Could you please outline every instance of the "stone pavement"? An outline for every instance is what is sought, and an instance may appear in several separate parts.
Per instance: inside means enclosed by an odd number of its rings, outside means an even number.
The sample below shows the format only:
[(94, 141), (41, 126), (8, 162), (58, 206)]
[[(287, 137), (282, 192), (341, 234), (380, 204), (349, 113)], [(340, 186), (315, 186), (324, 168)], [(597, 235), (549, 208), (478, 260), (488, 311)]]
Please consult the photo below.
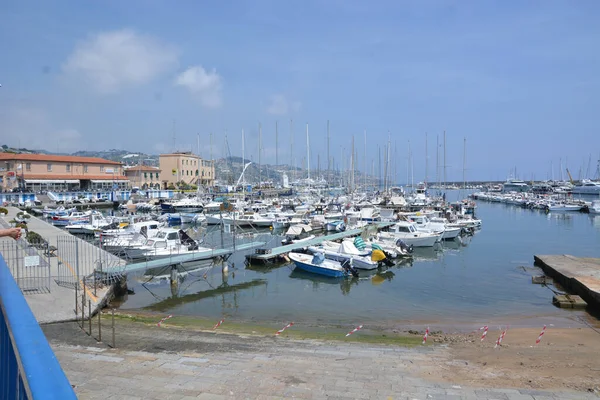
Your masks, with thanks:
[(75, 346), (53, 342), (53, 349), (80, 399), (160, 399), (164, 400), (205, 399), (275, 399), (290, 398), (313, 399), (387, 399), (418, 400), (453, 399), (540, 400), (599, 399), (592, 393), (499, 388), (483, 389), (430, 382), (419, 377), (419, 360), (436, 356), (436, 348), (411, 349), (350, 343), (330, 344), (313, 341), (296, 341), (283, 338), (276, 340), (269, 351), (243, 350), (228, 351), (222, 348), (204, 353), (186, 352), (155, 352), (114, 349), (98, 346)]

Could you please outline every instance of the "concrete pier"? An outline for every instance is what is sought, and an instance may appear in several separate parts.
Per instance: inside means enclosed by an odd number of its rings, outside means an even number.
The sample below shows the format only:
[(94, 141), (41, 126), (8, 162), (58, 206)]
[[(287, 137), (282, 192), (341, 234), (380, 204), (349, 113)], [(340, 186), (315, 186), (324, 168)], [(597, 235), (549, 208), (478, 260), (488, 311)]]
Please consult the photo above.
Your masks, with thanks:
[[(64, 271), (66, 261), (61, 256), (60, 251), (54, 256), (48, 257), (43, 251), (28, 247), (23, 237), (19, 242), (13, 244), (29, 251), (36, 251), (42, 259), (50, 264), (49, 292), (30, 294), (25, 296), (29, 306), (39, 323), (49, 323), (75, 320), (76, 315), (75, 302), (75, 283), (71, 288), (57, 283), (60, 278), (59, 261), (63, 266)], [(93, 266), (87, 265), (92, 262), (90, 254), (96, 255), (102, 251), (102, 256), (111, 259), (113, 263), (124, 263), (124, 261), (113, 255), (102, 250), (91, 244), (73, 236), (66, 232), (32, 215), (27, 222), (29, 231), (36, 232), (51, 245), (55, 246), (59, 237), (72, 236), (73, 241), (79, 241), (78, 245), (80, 250), (77, 261), (88, 270), (93, 270)], [(111, 288), (105, 286), (91, 287), (87, 285), (85, 289), (86, 296), (85, 315), (88, 316), (88, 300), (91, 300), (92, 313), (105, 302)], [(5, 228), (10, 226), (9, 221), (13, 220), (20, 210), (14, 207), (7, 207), (8, 215), (0, 218), (0, 225)], [(22, 269), (23, 263), (23, 250), (19, 250), (18, 258), (12, 258), (5, 253), (4, 258), (13, 271), (17, 269), (19, 262)], [(82, 281), (83, 273), (77, 278), (74, 271), (73, 275), (69, 277), (73, 282), (77, 282), (78, 290), (78, 309), (77, 314), (81, 319), (81, 309)], [(13, 239), (3, 238), (4, 241), (13, 241)]]
[(569, 255), (534, 255), (535, 264), (541, 267), (545, 273), (551, 277), (569, 292), (578, 295), (587, 302), (589, 306), (596, 311), (600, 311), (600, 258), (582, 258)]

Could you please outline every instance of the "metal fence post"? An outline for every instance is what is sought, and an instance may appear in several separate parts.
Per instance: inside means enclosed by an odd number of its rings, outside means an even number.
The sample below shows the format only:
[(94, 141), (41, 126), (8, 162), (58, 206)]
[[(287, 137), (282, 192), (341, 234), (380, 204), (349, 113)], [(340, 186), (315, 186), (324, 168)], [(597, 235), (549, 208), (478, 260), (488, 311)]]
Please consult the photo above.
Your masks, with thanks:
[(92, 336), (92, 321), (91, 304), (91, 300), (88, 300), (88, 312), (89, 330), (89, 335)]
[(115, 348), (115, 332), (114, 315), (114, 307), (112, 310), (112, 347)]
[[(75, 242), (75, 252), (76, 270), (76, 278), (78, 282), (80, 278), (79, 263), (79, 244), (76, 240)], [(84, 289), (85, 287), (85, 280), (84, 282)]]
[(75, 288), (75, 306), (76, 322), (79, 326), (79, 322), (78, 315), (79, 317), (78, 308), (78, 285), (76, 285)]
[(101, 323), (101, 310), (98, 310), (97, 317), (98, 315), (98, 341), (101, 342), (102, 342), (102, 338)]

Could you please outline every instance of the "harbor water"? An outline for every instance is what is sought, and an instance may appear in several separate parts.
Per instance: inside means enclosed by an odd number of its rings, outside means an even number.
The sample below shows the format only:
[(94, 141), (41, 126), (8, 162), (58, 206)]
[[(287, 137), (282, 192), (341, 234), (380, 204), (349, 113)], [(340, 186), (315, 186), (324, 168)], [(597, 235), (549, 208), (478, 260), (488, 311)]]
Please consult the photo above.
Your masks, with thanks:
[[(155, 276), (148, 274), (128, 277), (129, 294), (119, 300), (121, 309), (151, 311), (169, 314), (196, 316), (218, 319), (222, 317), (263, 322), (292, 321), (310, 324), (350, 324), (361, 323), (382, 326), (394, 326), (427, 323), (460, 326), (466, 324), (490, 323), (501, 324), (518, 320), (522, 325), (542, 319), (565, 325), (581, 317), (590, 318), (585, 311), (563, 310), (552, 305), (553, 290), (561, 289), (532, 284), (530, 276), (542, 274), (533, 264), (533, 254), (571, 254), (583, 257), (600, 257), (600, 217), (576, 212), (546, 213), (498, 203), (477, 202), (476, 214), (483, 222), (483, 228), (461, 242), (453, 241), (432, 249), (415, 248), (413, 261), (404, 261), (393, 267), (369, 274), (361, 272), (360, 278), (330, 279), (294, 270), (293, 264), (245, 265), (245, 254), (235, 253), (229, 260), (229, 271), (223, 275), (221, 265), (196, 270), (191, 266), (178, 270), (184, 273), (177, 285), (170, 285), (168, 278), (170, 271), (157, 271)], [(249, 240), (268, 240), (271, 247), (277, 245), (282, 236), (265, 233)]]

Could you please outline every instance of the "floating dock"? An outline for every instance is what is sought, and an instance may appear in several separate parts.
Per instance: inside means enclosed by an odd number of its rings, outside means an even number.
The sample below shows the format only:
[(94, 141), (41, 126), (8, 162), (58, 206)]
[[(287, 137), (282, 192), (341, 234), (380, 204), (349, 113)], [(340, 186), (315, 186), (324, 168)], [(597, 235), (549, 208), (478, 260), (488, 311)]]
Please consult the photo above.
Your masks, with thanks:
[(579, 296), (589, 304), (587, 305), (596, 311), (600, 311), (600, 258), (582, 258), (569, 255), (534, 255), (535, 264), (541, 267), (545, 273), (551, 277), (569, 292)]
[(123, 266), (117, 266), (102, 270), (102, 273), (109, 275), (114, 275), (116, 274), (125, 275), (132, 272), (143, 271), (148, 269), (159, 268), (186, 263), (190, 263), (222, 257), (228, 256), (234, 252), (250, 250), (257, 247), (264, 246), (267, 242), (252, 242), (248, 243), (240, 244), (230, 248), (214, 249), (195, 252), (190, 254), (176, 255), (152, 260), (129, 263)]
[(294, 250), (320, 244), (324, 241), (344, 239), (344, 238), (361, 234), (367, 227), (376, 227), (379, 229), (393, 225), (393, 223), (389, 222), (380, 223), (382, 222), (366, 226), (366, 227), (358, 229), (354, 229), (332, 234), (317, 237), (307, 240), (302, 240), (298, 242), (269, 249), (269, 252), (265, 254), (261, 253), (255, 253), (246, 255), (246, 258), (251, 261), (267, 262), (279, 259), (284, 255)]

